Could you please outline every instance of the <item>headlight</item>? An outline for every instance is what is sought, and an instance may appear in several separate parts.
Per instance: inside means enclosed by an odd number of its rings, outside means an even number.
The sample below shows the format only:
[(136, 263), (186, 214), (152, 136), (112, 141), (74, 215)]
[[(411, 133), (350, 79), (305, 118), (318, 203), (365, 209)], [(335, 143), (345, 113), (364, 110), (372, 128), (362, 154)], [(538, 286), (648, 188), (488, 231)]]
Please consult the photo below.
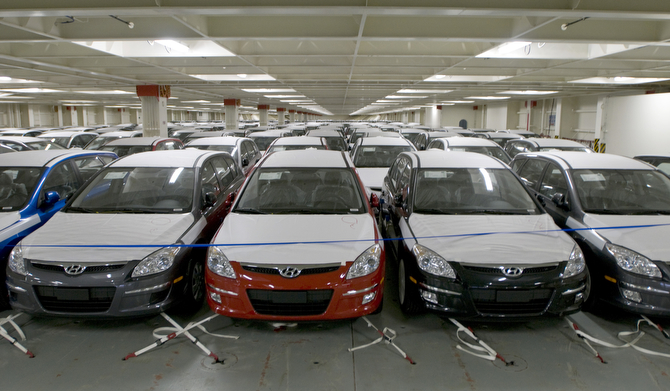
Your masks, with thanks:
[(133, 270), (132, 277), (139, 277), (159, 273), (168, 269), (172, 266), (176, 255), (179, 251), (179, 247), (166, 247), (154, 252), (142, 260)]
[(368, 275), (377, 270), (380, 264), (381, 251), (381, 247), (379, 244), (375, 244), (358, 256), (350, 268), (346, 276), (347, 279), (351, 279)]
[(214, 273), (223, 277), (234, 279), (236, 279), (236, 274), (232, 266), (227, 258), (223, 252), (217, 247), (212, 246), (208, 248), (207, 257), (207, 265), (210, 270)]
[(584, 256), (581, 250), (578, 245), (575, 245), (571, 253), (562, 278), (568, 278), (576, 275), (582, 272), (585, 268), (585, 263)]
[(428, 273), (435, 275), (454, 279), (456, 278), (456, 274), (452, 267), (448, 263), (445, 259), (436, 253), (422, 245), (417, 244), (413, 247), (412, 251), (416, 258), (420, 269)]
[(633, 251), (613, 244), (607, 243), (606, 246), (607, 250), (613, 255), (619, 267), (629, 272), (643, 275), (649, 277), (654, 277), (661, 278), (662, 276), (660, 269), (652, 262), (647, 258)]
[(14, 272), (23, 276), (27, 275), (26, 274), (25, 262), (23, 257), (22, 252), (21, 242), (19, 242), (10, 253), (8, 259), (9, 268)]

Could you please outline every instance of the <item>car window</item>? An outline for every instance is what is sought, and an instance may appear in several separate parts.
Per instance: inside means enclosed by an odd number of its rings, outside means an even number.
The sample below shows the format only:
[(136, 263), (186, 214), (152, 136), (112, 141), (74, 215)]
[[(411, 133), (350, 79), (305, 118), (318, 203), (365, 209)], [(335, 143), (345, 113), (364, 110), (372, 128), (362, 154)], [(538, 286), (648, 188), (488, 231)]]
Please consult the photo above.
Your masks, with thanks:
[(437, 140), (433, 140), (428, 146), (428, 149), (432, 149), (431, 148), (443, 150), (445, 149), (444, 145), (441, 141)]
[(670, 162), (662, 162), (657, 166), (659, 170), (660, 170), (665, 173), (665, 174), (670, 175)]
[(31, 149), (22, 144), (13, 142), (11, 141), (7, 141), (3, 140), (2, 143), (2, 144), (11, 148), (17, 151), (24, 151), (29, 150)]
[(156, 150), (172, 150), (181, 149), (180, 145), (177, 142), (173, 141), (164, 141), (159, 144), (156, 148)]
[(220, 157), (211, 159), (211, 163), (215, 170), (217, 174), (219, 180), (223, 189), (227, 188), (234, 179), (236, 175), (236, 172), (234, 164), (231, 165), (232, 161), (229, 162)]
[(58, 193), (61, 199), (73, 194), (80, 185), (75, 172), (69, 161), (61, 163), (51, 169), (43, 185), (42, 194), (46, 194), (47, 192), (54, 191)]
[(0, 170), (0, 211), (4, 212), (22, 209), (28, 203), (36, 185), (41, 176), (42, 169), (38, 168), (16, 167), (2, 167)]
[(539, 159), (529, 159), (527, 163), (522, 167), (518, 173), (519, 176), (524, 180), (526, 185), (530, 188), (535, 189), (537, 184), (540, 179), (543, 170), (547, 164), (547, 162)]
[(208, 162), (203, 165), (202, 169), (201, 180), (201, 195), (204, 202), (205, 194), (212, 193), (218, 197), (221, 193), (221, 189), (217, 178), (216, 171), (211, 164), (211, 162)]
[(559, 193), (565, 195), (566, 195), (568, 187), (567, 182), (561, 169), (557, 165), (550, 163), (546, 170), (543, 178), (541, 183), (539, 192), (544, 195), (550, 198), (555, 194)]
[(363, 146), (359, 146), (357, 149), (353, 160), (356, 167), (389, 167), (401, 152), (412, 151), (412, 149), (409, 145), (401, 146), (383, 145), (379, 146), (371, 145), (367, 145)]
[(94, 156), (92, 157), (87, 157), (77, 158), (73, 159), (74, 164), (78, 169), (83, 181), (86, 181), (90, 178), (106, 164), (103, 161)]
[(507, 143), (506, 150), (511, 157), (513, 157), (520, 153), (532, 151), (529, 144), (528, 144), (524, 142), (519, 142), (511, 141)]

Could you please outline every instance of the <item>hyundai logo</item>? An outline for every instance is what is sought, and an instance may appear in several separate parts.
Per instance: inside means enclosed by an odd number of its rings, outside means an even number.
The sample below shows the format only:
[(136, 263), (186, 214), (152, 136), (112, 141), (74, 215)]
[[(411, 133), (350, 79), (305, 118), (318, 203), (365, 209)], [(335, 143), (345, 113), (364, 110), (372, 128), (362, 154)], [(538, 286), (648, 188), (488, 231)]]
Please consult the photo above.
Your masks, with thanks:
[(515, 267), (502, 267), (501, 269), (504, 275), (509, 277), (513, 277), (520, 276), (523, 272), (523, 268)]
[(70, 275), (77, 275), (81, 274), (85, 271), (86, 267), (87, 266), (79, 265), (71, 265), (64, 268), (65, 272)]
[(280, 275), (286, 278), (296, 278), (301, 272), (301, 270), (293, 267), (287, 267), (287, 268), (279, 270)]

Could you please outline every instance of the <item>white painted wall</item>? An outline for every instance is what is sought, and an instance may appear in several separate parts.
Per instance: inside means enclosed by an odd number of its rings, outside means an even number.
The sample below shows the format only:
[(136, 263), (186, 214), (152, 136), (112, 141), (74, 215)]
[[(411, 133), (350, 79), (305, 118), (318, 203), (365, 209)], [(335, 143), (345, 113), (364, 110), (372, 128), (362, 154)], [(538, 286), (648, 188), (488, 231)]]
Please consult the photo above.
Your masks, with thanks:
[(458, 126), (461, 119), (465, 119), (468, 123), (468, 128), (476, 128), (481, 126), (481, 107), (480, 105), (479, 110), (473, 110), (473, 105), (465, 105), (443, 106), (442, 112), (441, 125), (444, 126)]
[(606, 142), (606, 152), (630, 157), (642, 154), (670, 154), (670, 103), (670, 93), (642, 95), (619, 97), (610, 97), (604, 109), (603, 134), (600, 142)]
[(508, 103), (501, 103), (499, 104), (493, 104), (487, 105), (486, 119), (486, 123), (485, 127), (497, 130), (502, 130), (507, 129), (508, 107)]

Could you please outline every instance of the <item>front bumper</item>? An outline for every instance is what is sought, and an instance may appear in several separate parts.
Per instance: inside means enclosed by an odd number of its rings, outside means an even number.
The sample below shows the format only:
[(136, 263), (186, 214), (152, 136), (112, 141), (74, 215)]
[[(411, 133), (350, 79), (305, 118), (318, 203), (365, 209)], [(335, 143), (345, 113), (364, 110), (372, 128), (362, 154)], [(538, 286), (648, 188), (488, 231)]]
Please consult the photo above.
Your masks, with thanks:
[(27, 261), (27, 276), (21, 276), (8, 269), (6, 284), (9, 291), (10, 304), (13, 309), (36, 315), (103, 318), (130, 317), (154, 315), (166, 310), (183, 297), (184, 287), (187, 280), (175, 261), (175, 265), (166, 272), (142, 278), (130, 278), (133, 269), (140, 261), (133, 261), (123, 264), (111, 264), (106, 267), (99, 265), (92, 271), (74, 276), (69, 275), (55, 267), (44, 266), (38, 267)]
[(548, 315), (566, 315), (579, 311), (589, 289), (586, 270), (580, 274), (565, 280), (559, 277), (564, 266), (560, 264), (552, 270), (519, 277), (505, 277), (492, 272), (493, 268), (472, 268), (478, 271), (467, 270), (461, 266), (453, 265), (459, 277), (455, 280), (437, 277), (426, 273), (417, 268), (410, 273), (410, 283), (408, 289), (416, 289), (420, 300), (427, 309), (450, 316), (462, 318), (483, 318), (493, 320), (516, 320)]
[(597, 277), (602, 279), (599, 283), (599, 292), (597, 292), (599, 298), (608, 303), (626, 311), (638, 314), (653, 316), (670, 317), (670, 283), (665, 279), (653, 279), (640, 276), (620, 270), (613, 270)]
[(364, 316), (373, 312), (381, 305), (383, 289), (384, 265), (383, 260), (378, 269), (372, 274), (351, 280), (345, 278), (351, 263), (328, 272), (290, 278), (245, 270), (238, 262), (230, 262), (237, 276), (234, 280), (216, 275), (207, 269), (206, 280), (208, 303), (213, 311), (219, 314), (234, 318), (276, 321), (311, 321), (345, 319)]

